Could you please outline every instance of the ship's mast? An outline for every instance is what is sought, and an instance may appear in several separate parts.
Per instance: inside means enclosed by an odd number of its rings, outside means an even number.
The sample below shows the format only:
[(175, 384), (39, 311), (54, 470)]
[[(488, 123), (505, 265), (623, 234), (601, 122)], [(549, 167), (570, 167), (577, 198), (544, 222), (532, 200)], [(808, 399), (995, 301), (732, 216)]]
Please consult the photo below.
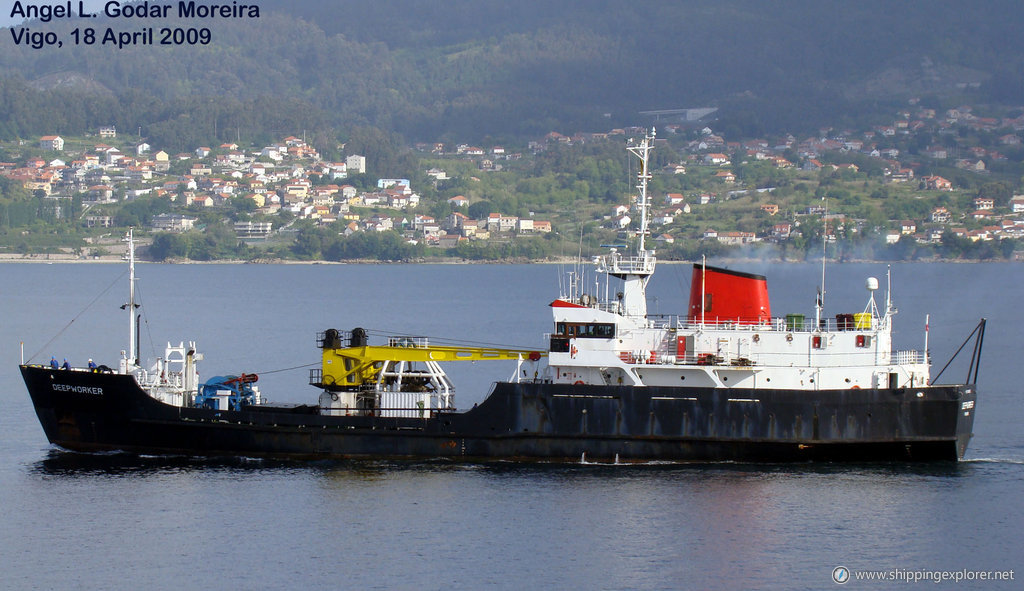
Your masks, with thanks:
[(649, 225), (648, 213), (649, 201), (647, 190), (651, 175), (649, 171), (649, 155), (653, 147), (655, 132), (654, 128), (638, 142), (629, 144), (626, 149), (640, 160), (640, 170), (638, 174), (638, 189), (637, 206), (640, 216), (640, 227), (635, 256), (629, 256), (619, 252), (617, 247), (612, 247), (608, 253), (595, 259), (598, 272), (622, 280), (622, 291), (618, 293), (618, 302), (606, 302), (612, 310), (641, 324), (645, 323), (647, 314), (646, 287), (655, 269), (656, 259), (654, 250), (647, 250), (645, 241)]
[(136, 334), (137, 332), (135, 311), (137, 307), (135, 300), (135, 246), (133, 238), (133, 230), (129, 229), (127, 234), (124, 240), (127, 244), (127, 252), (129, 264), (129, 302), (121, 309), (127, 309), (129, 318), (129, 346), (128, 350), (129, 360), (129, 366), (135, 366), (139, 363), (136, 354)]
[(638, 256), (643, 257), (645, 253), (645, 239), (648, 232), (648, 204), (647, 186), (651, 176), (649, 169), (649, 155), (653, 147), (656, 130), (652, 127), (651, 131), (643, 138), (639, 144), (626, 146), (628, 151), (638, 157), (641, 166), (638, 175), (638, 185), (639, 193), (637, 205), (640, 211), (640, 227), (638, 245)]

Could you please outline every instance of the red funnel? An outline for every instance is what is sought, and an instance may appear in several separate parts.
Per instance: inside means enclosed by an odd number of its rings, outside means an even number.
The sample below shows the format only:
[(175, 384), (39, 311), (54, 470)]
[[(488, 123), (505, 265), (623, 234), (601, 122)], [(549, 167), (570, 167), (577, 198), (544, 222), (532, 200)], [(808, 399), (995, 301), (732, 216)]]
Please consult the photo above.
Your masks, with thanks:
[[(755, 324), (770, 321), (771, 315), (766, 276), (757, 275), (695, 264), (693, 268), (689, 305), (690, 322), (701, 322), (703, 313), (703, 321), (708, 323), (725, 322), (737, 322), (741, 324)], [(704, 305), (702, 311), (702, 292)]]

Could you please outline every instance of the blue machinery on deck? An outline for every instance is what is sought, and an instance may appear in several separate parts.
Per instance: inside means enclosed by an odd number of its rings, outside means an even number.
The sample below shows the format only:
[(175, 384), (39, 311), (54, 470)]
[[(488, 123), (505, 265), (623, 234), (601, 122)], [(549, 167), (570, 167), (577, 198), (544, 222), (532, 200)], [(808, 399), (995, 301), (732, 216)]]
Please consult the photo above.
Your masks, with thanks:
[(258, 381), (258, 374), (244, 374), (240, 376), (217, 376), (210, 379), (200, 386), (194, 401), (194, 407), (206, 408), (218, 410), (241, 410), (243, 404), (256, 404), (256, 396), (252, 384)]

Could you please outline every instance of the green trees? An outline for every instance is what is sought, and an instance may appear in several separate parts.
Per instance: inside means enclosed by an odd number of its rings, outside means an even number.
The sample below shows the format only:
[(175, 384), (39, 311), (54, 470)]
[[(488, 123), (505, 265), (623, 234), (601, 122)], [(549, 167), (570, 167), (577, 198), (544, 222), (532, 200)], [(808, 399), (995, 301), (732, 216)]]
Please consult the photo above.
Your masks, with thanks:
[(473, 219), (484, 219), (491, 213), (496, 212), (496, 209), (491, 202), (484, 200), (473, 203), (468, 206), (467, 215)]
[(166, 213), (170, 211), (170, 205), (169, 200), (150, 197), (143, 197), (128, 202), (120, 206), (114, 217), (114, 222), (117, 226), (124, 227), (141, 227), (148, 224), (153, 216), (162, 213)]
[[(112, 58), (108, 48), (99, 45), (36, 50), (12, 44), (0, 56), (0, 72), (9, 88), (0, 90), (0, 138), (14, 138), (55, 132), (76, 134), (103, 123), (160, 139), (162, 148), (182, 147), (194, 139), (263, 141), (308, 129), (310, 142), (328, 158), (340, 154), (333, 133), (311, 131), (368, 126), (416, 140), (534, 137), (549, 132), (601, 131), (638, 123), (635, 112), (648, 107), (714, 104), (720, 108), (716, 130), (730, 137), (763, 137), (777, 131), (814, 131), (823, 124), (843, 128), (858, 123), (876, 123), (913, 92), (905, 83), (880, 84), (881, 64), (908, 76), (914, 66), (889, 63), (893, 56), (916, 54), (938, 57), (937, 70), (965, 68), (987, 73), (991, 79), (973, 94), (980, 99), (1019, 105), (1021, 44), (990, 41), (1014, 39), (1024, 20), (1017, 10), (965, 12), (936, 6), (924, 20), (912, 5), (891, 6), (882, 20), (873, 4), (844, 7), (842, 20), (828, 6), (772, 5), (754, 2), (702, 3), (697, 8), (670, 2), (650, 4), (639, 10), (627, 3), (573, 1), (514, 10), (499, 2), (450, 2), (427, 11), (419, 1), (387, 0), (330, 11), (315, 3), (266, 0), (260, 18), (217, 22), (215, 43), (185, 47), (135, 47)], [(921, 102), (937, 109), (956, 106), (963, 95), (925, 95)], [(53, 22), (46, 27), (65, 39), (78, 22)], [(956, 142), (956, 137), (939, 136), (908, 147), (913, 154), (936, 142)], [(193, 26), (170, 17), (161, 26)], [(73, 90), (40, 92), (33, 88), (68, 88)], [(113, 24), (100, 16), (97, 28)], [(130, 31), (144, 25), (121, 22)], [(382, 175), (394, 175), (386, 163)]]
[(165, 261), (172, 258), (187, 258), (188, 252), (188, 247), (187, 240), (182, 235), (163, 232), (154, 235), (152, 242), (147, 251), (149, 257), (156, 261)]
[(1012, 197), (1013, 193), (1011, 189), (1003, 183), (999, 182), (988, 182), (983, 184), (977, 192), (978, 197), (993, 198), (997, 207), (1005, 207), (1009, 202)]
[(291, 251), (295, 256), (301, 260), (312, 260), (321, 258), (323, 251), (325, 240), (329, 240), (330, 236), (326, 229), (309, 226), (301, 228), (297, 234), (295, 241), (291, 247)]
[(152, 243), (146, 251), (148, 256), (156, 261), (165, 261), (171, 259), (184, 259), (202, 261), (240, 259), (245, 261), (254, 253), (238, 240), (231, 228), (224, 224), (209, 224), (203, 231), (192, 231), (180, 234), (162, 232), (154, 235)]
[(422, 174), (418, 166), (418, 161), (408, 146), (408, 142), (395, 133), (386, 131), (374, 126), (358, 126), (347, 132), (342, 138), (345, 146), (344, 151), (346, 155), (358, 154), (366, 157), (367, 173), (374, 178), (411, 178), (418, 174)]
[(336, 261), (362, 259), (374, 259), (386, 261), (408, 261), (423, 257), (426, 248), (420, 243), (414, 245), (406, 242), (397, 232), (358, 232), (348, 237), (339, 237), (328, 244), (324, 253), (326, 259)]
[(948, 259), (965, 259), (988, 260), (1002, 258), (1007, 259), (1012, 258), (1014, 250), (1022, 246), (1019, 240), (1004, 239), (1004, 240), (973, 241), (966, 237), (956, 235), (951, 232), (945, 232), (942, 236), (938, 251), (939, 255)]
[(423, 257), (426, 249), (421, 243), (411, 245), (399, 234), (393, 231), (379, 232), (357, 232), (348, 237), (338, 234), (339, 226), (329, 228), (308, 226), (300, 229), (290, 251), (301, 260), (312, 260), (319, 259), (335, 261), (354, 260), (408, 261)]

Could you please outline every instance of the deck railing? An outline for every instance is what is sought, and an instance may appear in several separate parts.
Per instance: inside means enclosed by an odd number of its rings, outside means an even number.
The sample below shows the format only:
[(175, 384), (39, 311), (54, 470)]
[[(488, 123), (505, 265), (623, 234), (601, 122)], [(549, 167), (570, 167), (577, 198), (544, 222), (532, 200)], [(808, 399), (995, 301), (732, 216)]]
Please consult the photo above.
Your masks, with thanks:
[(392, 336), (388, 338), (388, 347), (413, 348), (425, 348), (429, 347), (429, 341), (428, 337), (420, 336)]
[(702, 320), (698, 317), (694, 318), (676, 315), (649, 315), (648, 318), (651, 328), (659, 329), (703, 327), (708, 330), (736, 330), (754, 332), (764, 331), (787, 332), (831, 332), (874, 331), (880, 327), (881, 317), (868, 317), (857, 320), (828, 318), (822, 320), (816, 325), (813, 319), (807, 319), (802, 316), (773, 317), (766, 320), (745, 319), (725, 320), (719, 318)]
[(656, 257), (649, 254), (642, 256), (624, 256), (617, 253), (604, 256), (601, 260), (601, 264), (607, 272), (615, 274), (653, 274), (656, 263)]
[(925, 353), (921, 351), (913, 350), (894, 351), (894, 362), (899, 365), (916, 364), (923, 364), (927, 362)]
[[(745, 367), (793, 367), (794, 354), (786, 352), (758, 352), (745, 355), (730, 351), (707, 352), (703, 351), (689, 351), (680, 356), (676, 351), (661, 350), (636, 352), (622, 351), (618, 353), (619, 359), (629, 365), (689, 365)], [(896, 351), (887, 359), (883, 356), (880, 360), (874, 351), (866, 349), (855, 353), (847, 351), (814, 350), (813, 355), (814, 364), (826, 367), (836, 367), (842, 365), (882, 366), (895, 365), (910, 365), (927, 363), (925, 353), (916, 350)]]

